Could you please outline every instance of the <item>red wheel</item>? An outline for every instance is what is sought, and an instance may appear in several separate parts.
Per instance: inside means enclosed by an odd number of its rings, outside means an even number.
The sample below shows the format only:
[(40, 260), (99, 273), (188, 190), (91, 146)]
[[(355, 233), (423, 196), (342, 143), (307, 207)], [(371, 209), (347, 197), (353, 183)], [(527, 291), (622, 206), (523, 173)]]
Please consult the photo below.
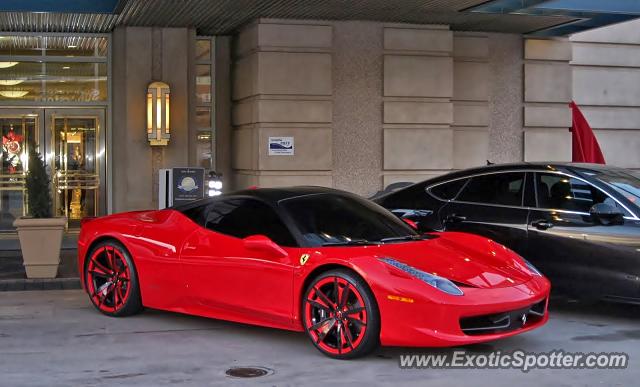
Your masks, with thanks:
[(303, 301), (303, 323), (308, 335), (316, 347), (323, 353), (330, 357), (346, 359), (362, 356), (370, 352), (377, 347), (379, 335), (379, 314), (376, 302), (366, 283), (357, 276), (346, 270), (333, 270), (322, 274), (312, 282), (306, 291)]
[(103, 313), (112, 316), (124, 316), (136, 313), (141, 309), (140, 295), (135, 270), (131, 258), (125, 248), (119, 243), (115, 241), (105, 241), (93, 248), (88, 257), (85, 274), (86, 287), (92, 302), (97, 309)]

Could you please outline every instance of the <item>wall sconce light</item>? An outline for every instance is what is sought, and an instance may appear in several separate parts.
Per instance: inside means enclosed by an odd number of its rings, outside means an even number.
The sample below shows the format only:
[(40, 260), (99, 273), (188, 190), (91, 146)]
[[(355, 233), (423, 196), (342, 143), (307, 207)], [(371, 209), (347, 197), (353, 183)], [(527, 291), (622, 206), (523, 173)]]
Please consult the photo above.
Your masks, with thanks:
[(166, 83), (157, 81), (149, 84), (146, 97), (147, 120), (147, 132), (148, 140), (152, 146), (167, 146), (170, 138), (170, 88)]

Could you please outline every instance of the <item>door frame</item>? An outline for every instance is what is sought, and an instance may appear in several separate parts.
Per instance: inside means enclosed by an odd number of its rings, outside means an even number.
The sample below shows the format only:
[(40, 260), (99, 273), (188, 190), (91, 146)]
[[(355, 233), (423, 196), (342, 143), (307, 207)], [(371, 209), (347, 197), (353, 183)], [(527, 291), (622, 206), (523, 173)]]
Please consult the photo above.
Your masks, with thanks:
[(39, 107), (38, 108), (34, 107), (31, 108), (27, 107), (22, 108), (6, 107), (0, 107), (0, 117), (5, 118), (15, 117), (20, 116), (31, 116), (36, 118), (36, 133), (34, 137), (37, 141), (37, 146), (40, 147), (44, 139), (43, 134), (44, 136), (44, 109)]
[[(45, 162), (53, 174), (55, 162), (54, 158), (56, 152), (54, 131), (54, 120), (57, 118), (97, 118), (96, 137), (96, 174), (98, 174), (100, 187), (97, 190), (97, 210), (99, 215), (103, 215), (107, 213), (108, 205), (107, 173), (106, 130), (106, 108), (94, 107), (56, 107), (52, 108), (45, 108), (44, 111), (42, 143), (44, 147)], [(51, 188), (52, 198), (56, 194), (53, 182)]]
[[(32, 108), (24, 107), (26, 108), (9, 107), (7, 108), (0, 108), (0, 118), (10, 118), (31, 117), (35, 118), (35, 133), (33, 134), (33, 138), (36, 142), (36, 147), (38, 151), (40, 146), (42, 142), (42, 138), (44, 131), (43, 109), (34, 107)], [(26, 196), (26, 188), (23, 192), (23, 215), (26, 214), (27, 207)], [(0, 233), (1, 234), (14, 233), (15, 231), (3, 230)]]

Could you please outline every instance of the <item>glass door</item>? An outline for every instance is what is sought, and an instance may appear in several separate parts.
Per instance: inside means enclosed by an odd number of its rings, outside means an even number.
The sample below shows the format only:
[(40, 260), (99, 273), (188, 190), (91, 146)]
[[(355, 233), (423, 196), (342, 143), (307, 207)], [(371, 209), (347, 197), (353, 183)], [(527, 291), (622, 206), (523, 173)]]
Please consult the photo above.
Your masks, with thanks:
[(0, 109), (0, 134), (2, 138), (2, 147), (0, 151), (0, 232), (9, 232), (14, 231), (13, 222), (16, 218), (26, 215), (28, 211), (26, 197), (25, 179), (28, 168), (28, 154), (31, 148), (39, 143), (39, 138), (42, 112), (37, 109)]
[(48, 146), (47, 155), (48, 163), (51, 167), (54, 214), (58, 216), (66, 216), (68, 220), (68, 229), (79, 229), (81, 219), (88, 216), (96, 216), (104, 214), (106, 205), (105, 176), (104, 109), (46, 109), (46, 115), (47, 127), (45, 131), (45, 142)]

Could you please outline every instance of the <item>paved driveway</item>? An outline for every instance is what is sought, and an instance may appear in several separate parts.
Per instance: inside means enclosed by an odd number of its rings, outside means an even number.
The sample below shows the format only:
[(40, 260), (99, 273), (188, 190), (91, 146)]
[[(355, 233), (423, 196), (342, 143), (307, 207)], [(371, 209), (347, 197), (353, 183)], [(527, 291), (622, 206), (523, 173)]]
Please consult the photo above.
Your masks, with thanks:
[[(106, 317), (95, 311), (84, 294), (77, 290), (0, 292), (0, 386), (73, 386), (130, 385), (142, 386), (181, 385), (246, 385), (260, 382), (271, 386), (342, 385), (352, 384), (405, 386), (412, 385), (437, 386), (584, 386), (637, 385), (640, 378), (640, 307), (609, 305), (588, 306), (564, 302), (556, 304), (552, 309), (552, 318), (547, 326), (536, 331), (497, 342), (466, 348), (479, 353), (494, 350), (550, 351), (556, 349), (587, 352), (627, 352), (630, 356), (629, 368), (625, 370), (561, 370), (537, 369), (524, 373), (519, 370), (465, 370), (421, 369), (403, 370), (398, 367), (399, 355), (405, 353), (439, 353), (443, 351), (419, 351), (395, 348), (385, 348), (366, 358), (350, 361), (331, 360), (318, 353), (302, 334), (149, 310), (137, 316), (119, 319)], [(253, 379), (236, 379), (225, 376), (225, 370), (233, 366), (257, 366), (273, 369), (273, 374)]]

